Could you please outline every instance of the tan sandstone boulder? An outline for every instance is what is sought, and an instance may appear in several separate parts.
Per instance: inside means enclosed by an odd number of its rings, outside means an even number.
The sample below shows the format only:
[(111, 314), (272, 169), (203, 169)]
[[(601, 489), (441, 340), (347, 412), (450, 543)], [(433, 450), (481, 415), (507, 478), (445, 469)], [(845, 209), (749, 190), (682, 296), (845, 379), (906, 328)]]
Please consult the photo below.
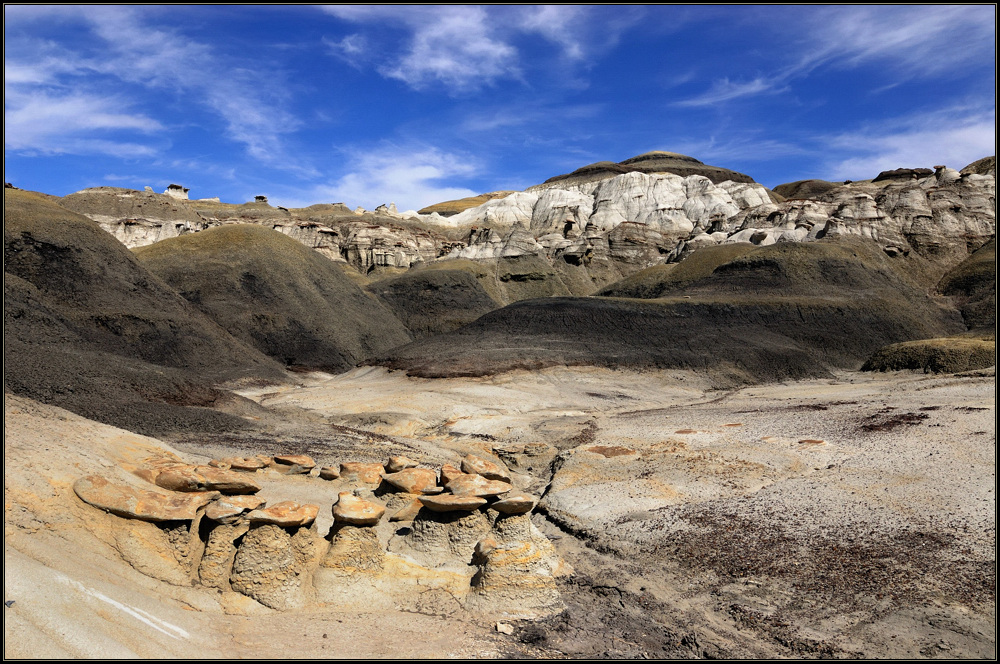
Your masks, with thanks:
[(377, 485), (381, 483), (384, 468), (382, 464), (374, 463), (352, 462), (344, 462), (340, 464), (340, 474), (342, 479), (352, 481), (356, 481), (368, 484)]
[(113, 483), (102, 477), (93, 475), (81, 478), (75, 482), (73, 488), (78, 497), (86, 503), (120, 516), (148, 521), (162, 521), (191, 520), (195, 518), (199, 509), (219, 497), (221, 493), (214, 491), (206, 492), (168, 493), (138, 489), (126, 485)]
[(486, 504), (487, 502), (485, 498), (474, 496), (462, 496), (451, 494), (442, 494), (438, 495), (422, 496), (418, 499), (422, 505), (435, 512), (473, 511)]
[(414, 468), (419, 464), (406, 456), (392, 456), (384, 465), (385, 471), (388, 473), (396, 473), (405, 469)]
[(515, 515), (528, 513), (536, 506), (538, 501), (537, 497), (521, 492), (513, 492), (506, 495), (503, 499), (493, 503), (490, 507), (502, 513)]
[(225, 496), (209, 504), (206, 509), (205, 516), (214, 521), (226, 523), (234, 521), (244, 514), (257, 509), (265, 504), (267, 500), (251, 495), (238, 495), (236, 496)]
[(466, 474), (452, 480), (448, 485), (447, 489), (455, 496), (466, 496), (489, 497), (496, 496), (510, 492), (513, 486), (509, 483), (497, 480), (491, 480), (477, 474)]
[(468, 455), (462, 460), (461, 469), (464, 473), (481, 475), (489, 479), (495, 480), (510, 481), (510, 475), (508, 469), (497, 463), (472, 455)]
[(396, 488), (406, 493), (423, 493), (426, 489), (437, 486), (437, 473), (433, 470), (425, 468), (409, 468), (397, 472), (383, 475), (383, 480)]
[(318, 514), (319, 506), (308, 504), (303, 505), (293, 501), (284, 501), (264, 509), (256, 509), (248, 513), (246, 518), (252, 523), (270, 524), (285, 527), (298, 527), (307, 525), (313, 522)]
[(336, 524), (343, 524), (355, 526), (372, 526), (377, 524), (386, 510), (384, 506), (358, 497), (349, 492), (341, 492), (337, 502), (333, 507), (333, 515)]

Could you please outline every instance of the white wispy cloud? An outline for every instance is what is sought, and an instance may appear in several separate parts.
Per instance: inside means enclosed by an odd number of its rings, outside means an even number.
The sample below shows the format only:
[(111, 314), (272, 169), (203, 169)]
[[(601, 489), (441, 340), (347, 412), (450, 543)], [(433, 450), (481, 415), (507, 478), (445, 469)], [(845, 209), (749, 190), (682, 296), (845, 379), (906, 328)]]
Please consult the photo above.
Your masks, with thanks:
[(537, 33), (560, 46), (565, 56), (571, 59), (578, 60), (585, 56), (586, 43), (580, 33), (585, 30), (586, 8), (572, 5), (547, 5), (521, 8), (517, 21), (517, 26), (524, 31)]
[(903, 167), (930, 167), (940, 164), (959, 169), (978, 159), (995, 153), (996, 139), (995, 109), (949, 108), (936, 112), (903, 118), (824, 138), (823, 142), (833, 152), (847, 153), (853, 156), (831, 160), (826, 166), (831, 180), (872, 178), (881, 171)]
[(389, 144), (383, 144), (373, 148), (357, 149), (349, 153), (347, 173), (333, 181), (301, 192), (278, 197), (287, 208), (312, 204), (318, 201), (343, 202), (352, 207), (359, 205), (370, 210), (382, 204), (395, 203), (400, 210), (419, 209), (438, 202), (476, 195), (474, 190), (443, 184), (451, 179), (471, 176), (478, 169), (471, 159), (465, 156), (422, 145), (401, 146)]
[(562, 124), (570, 120), (592, 119), (598, 117), (607, 105), (601, 103), (562, 105), (551, 102), (541, 101), (533, 104), (523, 104), (502, 106), (498, 105), (488, 111), (467, 113), (460, 124), (462, 130), (470, 132), (491, 132), (499, 129), (529, 125), (536, 127), (543, 127)]
[[(455, 6), (325, 6), (322, 10), (339, 18), (361, 24), (401, 26), (410, 35), (401, 49), (385, 48), (385, 41), (379, 44), (384, 50), (378, 70), (383, 76), (400, 80), (415, 89), (423, 89), (433, 84), (439, 84), (454, 92), (464, 93), (487, 87), (502, 79), (524, 80), (522, 55), (515, 43), (521, 38), (539, 38), (557, 47), (565, 61), (578, 64), (584, 61), (594, 52), (605, 50), (616, 44), (622, 33), (639, 21), (642, 10), (617, 8), (610, 16), (595, 17), (595, 8), (578, 6), (544, 6), (516, 7), (459, 5)], [(326, 40), (337, 57), (357, 57), (351, 50), (361, 42), (357, 35), (350, 35), (341, 40)], [(375, 38), (366, 38), (368, 44), (374, 43)]]
[(364, 35), (355, 33), (346, 36), (341, 39), (336, 41), (326, 38), (322, 39), (323, 44), (328, 48), (330, 53), (335, 56), (346, 62), (353, 67), (360, 68), (362, 62), (368, 58), (370, 54), (370, 44)]
[(835, 65), (849, 67), (872, 61), (882, 62), (896, 69), (899, 73), (916, 76), (946, 72), (971, 61), (992, 55), (989, 51), (995, 39), (996, 9), (989, 5), (938, 5), (934, 6), (863, 6), (827, 7), (814, 16), (809, 26), (809, 36), (823, 59)]
[(724, 164), (729, 161), (751, 161), (758, 162), (784, 158), (795, 155), (811, 154), (810, 150), (799, 144), (757, 136), (747, 136), (742, 132), (740, 135), (718, 138), (711, 136), (706, 139), (693, 141), (686, 140), (670, 143), (658, 149), (680, 153), (694, 156), (700, 160), (718, 164)]
[(143, 114), (122, 112), (130, 106), (127, 100), (80, 93), (50, 94), (41, 90), (24, 93), (19, 91), (8, 89), (5, 101), (5, 149), (44, 154), (105, 154), (122, 157), (150, 156), (156, 152), (153, 145), (105, 138), (96, 138), (95, 134), (133, 130), (147, 135), (163, 129), (159, 122)]
[(398, 79), (417, 90), (437, 81), (450, 88), (461, 91), (478, 89), (500, 78), (515, 78), (520, 75), (517, 50), (500, 36), (497, 26), (484, 7), (460, 6), (383, 7), (329, 6), (321, 9), (342, 19), (363, 23), (371, 22), (401, 24), (412, 33), (404, 53), (382, 65), (378, 70), (385, 76)]
[(708, 106), (744, 97), (779, 93), (787, 89), (779, 78), (770, 80), (760, 77), (743, 83), (732, 82), (727, 78), (716, 81), (710, 90), (695, 97), (675, 102), (674, 106), (689, 107)]
[[(190, 100), (210, 110), (223, 120), (227, 137), (244, 145), (251, 157), (271, 165), (302, 171), (303, 167), (283, 153), (282, 136), (300, 127), (298, 119), (285, 109), (285, 97), (273, 80), (273, 73), (257, 73), (221, 58), (210, 46), (187, 37), (173, 28), (153, 26), (140, 10), (125, 7), (97, 6), (85, 9), (69, 8), (65, 11), (14, 12), (13, 16), (25, 35), (8, 44), (5, 62), (5, 119), (8, 148), (46, 152), (73, 152), (103, 146), (100, 152), (116, 154), (129, 148), (148, 155), (163, 147), (163, 142), (139, 146), (132, 140), (108, 135), (98, 142), (85, 134), (94, 130), (126, 134), (131, 130), (165, 135), (169, 128), (141, 113), (111, 112), (109, 108), (129, 109), (139, 106), (143, 96), (137, 90), (165, 93), (184, 104)], [(73, 21), (87, 29), (94, 38), (76, 50), (54, 46), (41, 37), (31, 38), (33, 24), (43, 20)], [(40, 106), (51, 107), (43, 113), (44, 123), (36, 118)]]
[[(887, 67), (897, 79), (958, 74), (971, 62), (989, 62), (995, 60), (995, 34), (996, 14), (994, 6), (970, 6), (941, 5), (935, 6), (832, 6), (811, 11), (799, 23), (798, 14), (788, 14), (782, 24), (784, 32), (801, 35), (784, 41), (780, 52), (787, 54), (786, 61), (779, 64), (770, 72), (747, 81), (716, 80), (707, 92), (674, 104), (678, 106), (705, 106), (765, 94), (772, 94), (789, 90), (792, 82), (822, 67), (848, 69), (872, 63)], [(773, 22), (773, 15), (761, 14), (762, 21)]]

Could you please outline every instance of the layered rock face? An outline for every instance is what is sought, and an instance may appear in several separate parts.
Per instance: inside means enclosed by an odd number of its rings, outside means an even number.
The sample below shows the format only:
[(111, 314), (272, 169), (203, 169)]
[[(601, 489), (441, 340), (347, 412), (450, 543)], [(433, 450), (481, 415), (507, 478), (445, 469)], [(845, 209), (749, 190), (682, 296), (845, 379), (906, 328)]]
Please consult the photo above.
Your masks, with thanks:
[(450, 249), (450, 241), (444, 236), (401, 223), (420, 218), (415, 212), (398, 213), (394, 206), (382, 206), (374, 212), (352, 211), (343, 204), (319, 204), (300, 209), (273, 208), (264, 200), (237, 205), (220, 203), (216, 200), (180, 200), (168, 195), (111, 187), (98, 187), (83, 190), (60, 199), (60, 204), (93, 220), (128, 247), (142, 247), (167, 239), (198, 232), (218, 226), (237, 224), (256, 224), (271, 228), (289, 236), (334, 261), (346, 261), (362, 271), (379, 267), (409, 268), (413, 264), (437, 258), (444, 248)]
[(449, 257), (484, 259), (533, 253), (555, 258), (562, 255), (582, 257), (586, 260), (612, 257), (620, 261), (646, 264), (651, 257), (645, 252), (630, 252), (626, 246), (630, 242), (614, 231), (624, 224), (632, 224), (637, 230), (624, 233), (628, 238), (642, 237), (638, 244), (656, 249), (674, 248), (677, 242), (725, 221), (743, 210), (771, 202), (767, 190), (758, 184), (728, 181), (718, 184), (701, 175), (648, 174), (639, 172), (629, 172), (611, 178), (568, 185), (564, 189), (559, 184), (544, 185), (488, 202), (450, 217), (447, 222), (454, 224), (471, 224), (477, 227), (514, 226), (509, 232), (502, 235), (491, 229), (470, 237), (468, 247), (453, 250)]
[(946, 266), (954, 265), (995, 235), (995, 178), (988, 175), (964, 174), (940, 165), (932, 175), (920, 178), (920, 169), (906, 169), (908, 176), (902, 179), (888, 176), (870, 183), (853, 183), (831, 188), (810, 199), (792, 199), (776, 204), (767, 204), (751, 207), (711, 226), (707, 236), (693, 236), (678, 247), (677, 256), (706, 243), (747, 242), (763, 246), (777, 242), (814, 240), (829, 235), (855, 235), (876, 241), (889, 253), (907, 253), (912, 250), (924, 257)]
[[(453, 250), (448, 257), (483, 259), (534, 253), (575, 262), (601, 258), (642, 267), (664, 260), (675, 263), (699, 247), (717, 244), (745, 242), (763, 246), (779, 242), (811, 241), (830, 235), (856, 235), (876, 241), (888, 252), (906, 253), (912, 250), (945, 267), (955, 264), (995, 235), (995, 176), (976, 173), (977, 169), (989, 173), (989, 164), (961, 173), (943, 166), (934, 169), (906, 169), (882, 174), (872, 182), (840, 184), (809, 180), (781, 186), (789, 199), (780, 202), (759, 184), (731, 181), (714, 182), (705, 176), (631, 172), (602, 179), (566, 185), (567, 180), (556, 180), (502, 199), (493, 200), (448, 218), (449, 223), (473, 224), (481, 228), (465, 247)], [(505, 234), (489, 227), (514, 226)]]
[[(123, 543), (116, 547), (124, 558), (142, 572), (177, 585), (206, 587), (222, 593), (237, 592), (275, 610), (297, 610), (319, 602), (368, 608), (383, 602), (419, 610), (427, 609), (428, 595), (475, 612), (500, 617), (541, 617), (563, 610), (555, 578), (572, 572), (529, 518), (539, 498), (514, 489), (508, 469), (501, 462), (468, 455), (458, 467), (426, 468), (405, 457), (391, 457), (385, 464), (344, 462), (336, 474), (292, 472), (289, 468), (318, 469), (314, 460), (303, 455), (278, 455), (270, 458), (213, 460), (208, 466), (187, 465), (175, 457), (146, 458), (132, 470), (129, 482), (97, 475), (77, 479), (73, 490), (84, 503), (127, 520), (114, 529)], [(253, 476), (271, 472), (286, 476), (288, 482), (319, 482), (331, 488), (333, 525), (325, 535), (318, 531), (319, 506), (286, 501), (267, 507)]]
[(498, 192), (428, 207), (429, 214), (396, 211), (394, 205), (380, 206), (375, 212), (352, 211), (340, 203), (299, 209), (273, 208), (264, 201), (231, 206), (206, 200), (185, 201), (158, 194), (105, 187), (85, 190), (61, 199), (63, 205), (89, 216), (131, 248), (219, 225), (245, 223), (267, 225), (334, 260), (345, 261), (363, 272), (385, 268), (407, 268), (441, 258), (492, 260), (530, 255), (586, 267), (604, 261), (622, 276), (660, 261), (678, 261), (700, 246), (737, 242), (765, 245), (777, 242), (811, 241), (829, 234), (851, 234), (873, 239), (892, 252), (916, 251), (948, 268), (995, 234), (995, 159), (982, 159), (959, 172), (948, 168), (906, 168), (883, 172), (872, 181), (841, 184), (812, 179), (779, 186), (776, 195), (743, 174), (704, 164), (684, 155), (654, 151), (619, 163), (599, 162), (520, 192)]

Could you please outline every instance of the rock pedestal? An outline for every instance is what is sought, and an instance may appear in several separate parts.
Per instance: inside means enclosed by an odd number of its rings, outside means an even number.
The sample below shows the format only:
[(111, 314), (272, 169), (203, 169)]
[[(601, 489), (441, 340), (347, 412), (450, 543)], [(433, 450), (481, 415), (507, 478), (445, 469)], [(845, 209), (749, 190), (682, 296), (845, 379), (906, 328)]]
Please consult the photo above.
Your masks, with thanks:
[(317, 544), (322, 542), (308, 528), (298, 528), (292, 533), (288, 529), (272, 524), (259, 524), (251, 526), (243, 537), (234, 559), (230, 579), (232, 589), (252, 598), (268, 607), (279, 610), (299, 609), (307, 604), (312, 594), (311, 572), (316, 555)]
[(467, 607), (474, 610), (506, 617), (536, 618), (560, 612), (565, 608), (556, 586), (554, 571), (559, 564), (553, 545), (531, 524), (529, 513), (514, 515), (500, 514), (489, 536), (477, 543), (473, 561), (479, 568), (472, 581), (472, 590), (467, 601)]
[(244, 520), (230, 525), (220, 524), (214, 527), (209, 533), (204, 553), (200, 562), (198, 570), (198, 578), (202, 585), (227, 591), (231, 590), (230, 577), (237, 552), (236, 541), (249, 530), (249, 523)]

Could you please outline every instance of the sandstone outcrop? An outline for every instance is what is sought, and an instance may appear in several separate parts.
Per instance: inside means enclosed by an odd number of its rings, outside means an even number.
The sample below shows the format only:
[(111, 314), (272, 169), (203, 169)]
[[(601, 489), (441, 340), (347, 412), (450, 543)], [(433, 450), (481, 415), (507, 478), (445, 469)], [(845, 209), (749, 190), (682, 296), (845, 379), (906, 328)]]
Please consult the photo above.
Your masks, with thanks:
[(437, 473), (433, 470), (425, 468), (410, 468), (382, 475), (384, 481), (396, 488), (406, 493), (411, 493), (415, 494), (422, 493), (425, 489), (436, 486), (437, 482)]
[[(698, 246), (728, 242), (769, 243), (811, 241), (833, 233), (850, 233), (874, 239), (890, 250), (913, 250), (941, 261), (954, 263), (965, 237), (970, 252), (994, 229), (995, 159), (986, 158), (966, 167), (962, 173), (949, 168), (904, 168), (882, 172), (871, 181), (848, 183), (808, 180), (784, 184), (772, 193), (745, 175), (705, 164), (684, 155), (653, 151), (618, 163), (600, 162), (520, 192), (499, 192), (439, 205), (449, 216), (397, 212), (394, 205), (380, 206), (375, 212), (352, 212), (340, 203), (288, 210), (257, 202), (237, 206), (198, 201), (183, 201), (154, 193), (106, 188), (89, 189), (64, 198), (61, 203), (92, 217), (129, 246), (140, 246), (178, 235), (199, 232), (217, 225), (266, 224), (333, 260), (345, 261), (362, 271), (409, 268), (442, 258), (484, 261), (524, 255), (577, 265), (607, 260), (625, 274), (663, 259), (680, 260)], [(447, 229), (466, 229), (464, 241), (447, 234)], [(803, 199), (823, 203), (803, 211)]]
[(377, 486), (381, 483), (384, 470), (384, 465), (376, 463), (352, 462), (344, 462), (340, 464), (340, 479)]
[[(417, 463), (404, 457), (394, 457), (386, 464), (343, 462), (344, 476), (330, 480), (343, 487), (360, 483), (366, 486), (340, 491), (332, 508), (334, 523), (325, 538), (316, 527), (320, 507), (288, 500), (266, 507), (264, 497), (181, 491), (191, 487), (185, 482), (168, 483), (179, 490), (162, 493), (139, 490), (95, 476), (80, 478), (73, 487), (84, 502), (133, 520), (114, 530), (115, 547), (137, 570), (179, 585), (192, 585), (241, 594), (275, 610), (295, 610), (317, 602), (356, 603), (367, 608), (383, 602), (452, 612), (465, 605), (471, 610), (501, 616), (540, 617), (562, 609), (553, 579), (554, 570), (563, 568), (549, 543), (530, 522), (530, 513), (538, 500), (503, 481), (463, 472), (448, 464), (439, 471), (445, 486), (437, 486), (438, 470), (410, 466)], [(147, 458), (135, 473), (152, 481), (181, 471), (241, 474), (219, 467), (186, 465), (176, 457)], [(471, 455), (463, 458), (463, 467), (510, 477), (501, 464)], [(300, 454), (265, 457), (279, 467), (303, 467), (316, 462)], [(384, 484), (376, 490), (369, 481), (380, 472)], [(289, 477), (280, 482), (311, 482), (310, 476)], [(388, 510), (393, 514), (387, 522), (381, 518)], [(387, 474), (384, 467), (403, 468)]]
[(314, 521), (319, 511), (319, 507), (315, 505), (301, 504), (294, 501), (284, 501), (263, 509), (256, 509), (247, 514), (246, 519), (254, 524), (269, 524), (284, 527), (297, 527), (306, 526)]
[(254, 599), (268, 607), (279, 610), (300, 609), (310, 601), (312, 593), (311, 575), (320, 554), (314, 534), (307, 528), (299, 528), (291, 532), (287, 529), (270, 523), (260, 523), (251, 526), (243, 537), (234, 558), (230, 580), (232, 589)]
[(350, 492), (341, 492), (337, 501), (333, 506), (333, 512), (335, 523), (353, 526), (373, 526), (377, 524), (386, 510), (384, 506), (355, 496)]
[(198, 466), (183, 464), (173, 464), (156, 468), (137, 470), (136, 475), (158, 486), (172, 491), (191, 492), (217, 491), (224, 494), (254, 494), (260, 490), (260, 486), (244, 474), (230, 470), (208, 466)]
[(500, 464), (472, 455), (468, 455), (462, 459), (461, 466), (462, 472), (469, 474), (477, 474), (489, 480), (501, 480), (510, 483), (510, 475), (508, 470)]
[(455, 496), (495, 497), (510, 492), (512, 488), (510, 483), (498, 480), (492, 480), (476, 474), (466, 474), (451, 480), (446, 488)]
[(244, 520), (239, 520), (232, 523), (220, 524), (213, 528), (209, 533), (202, 558), (198, 566), (198, 580), (204, 586), (227, 591), (232, 590), (230, 582), (233, 566), (238, 550), (236, 542), (247, 533), (250, 527), (249, 523)]
[(166, 493), (140, 489), (112, 482), (100, 476), (87, 476), (76, 481), (73, 486), (74, 491), (84, 502), (117, 515), (141, 520), (161, 522), (194, 519), (200, 509), (221, 495), (217, 492)]
[(418, 499), (425, 507), (434, 512), (444, 513), (451, 512), (466, 512), (476, 510), (487, 503), (487, 499), (471, 495), (442, 494), (438, 495), (422, 496)]
[(473, 561), (479, 568), (472, 582), (473, 591), (469, 599), (469, 607), (506, 617), (534, 618), (560, 612), (564, 607), (556, 585), (554, 573), (558, 558), (552, 545), (531, 523), (527, 513), (516, 515), (501, 514), (496, 520), (489, 536), (477, 543)]
[(541, 186), (570, 183), (574, 184), (589, 182), (632, 172), (647, 173), (668, 173), (682, 176), (699, 175), (707, 178), (716, 183), (726, 181), (750, 183), (754, 181), (748, 176), (731, 170), (707, 165), (694, 158), (681, 154), (663, 151), (652, 151), (625, 160), (619, 163), (609, 162), (600, 162), (579, 168), (571, 173), (550, 178)]
[(265, 505), (266, 501), (259, 497), (248, 495), (222, 497), (206, 506), (205, 516), (214, 521), (228, 524), (237, 521), (239, 517)]

